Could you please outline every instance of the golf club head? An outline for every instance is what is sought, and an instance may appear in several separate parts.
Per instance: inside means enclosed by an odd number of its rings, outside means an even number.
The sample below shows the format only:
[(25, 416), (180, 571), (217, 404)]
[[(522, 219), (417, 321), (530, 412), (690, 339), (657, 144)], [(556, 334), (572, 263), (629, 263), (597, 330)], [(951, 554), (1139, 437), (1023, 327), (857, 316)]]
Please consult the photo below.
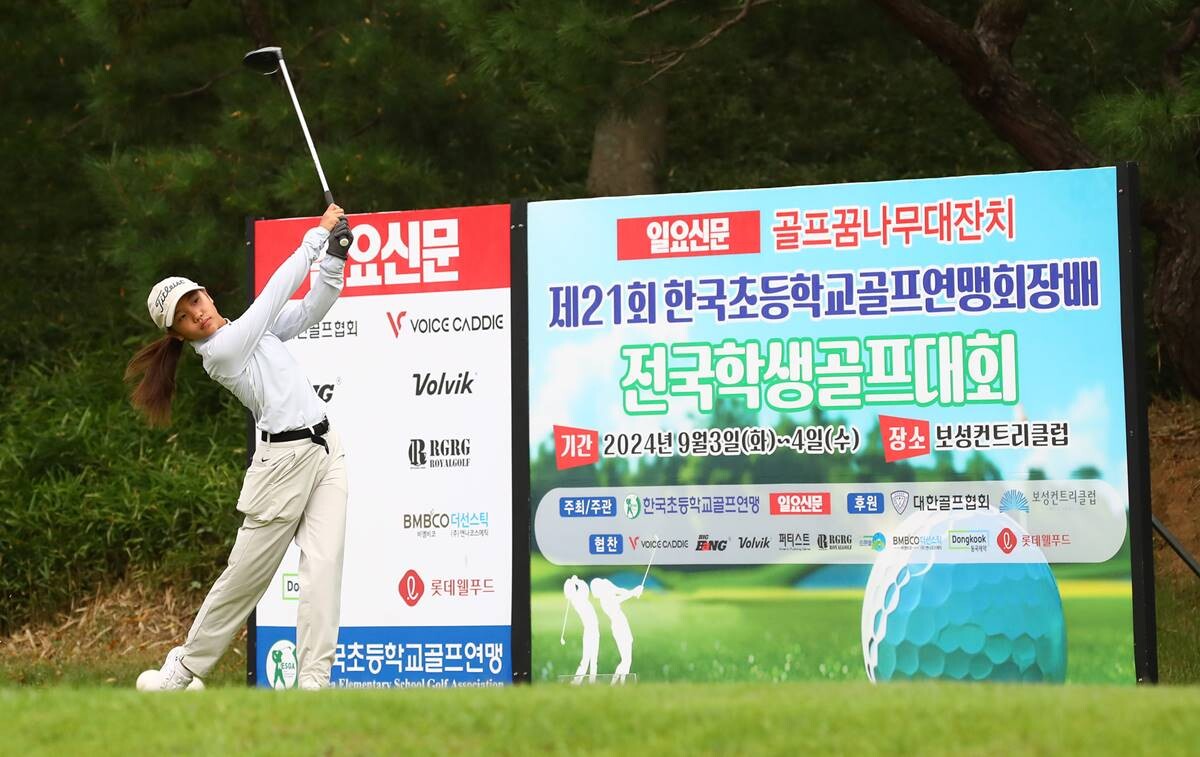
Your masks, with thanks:
[(256, 72), (265, 75), (271, 75), (280, 69), (279, 63), (282, 58), (281, 47), (264, 47), (245, 54), (243, 61), (244, 65)]

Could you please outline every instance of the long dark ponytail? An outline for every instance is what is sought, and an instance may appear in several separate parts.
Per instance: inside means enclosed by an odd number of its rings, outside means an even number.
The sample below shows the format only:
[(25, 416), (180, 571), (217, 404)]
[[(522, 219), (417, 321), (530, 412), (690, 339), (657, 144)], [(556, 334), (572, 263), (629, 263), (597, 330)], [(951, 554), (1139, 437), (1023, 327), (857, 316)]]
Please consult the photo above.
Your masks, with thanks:
[(131, 404), (142, 412), (151, 426), (169, 426), (171, 419), (171, 408), (176, 386), (176, 369), (182, 353), (183, 341), (168, 335), (138, 350), (126, 367), (124, 378), (128, 383), (142, 376), (131, 394)]

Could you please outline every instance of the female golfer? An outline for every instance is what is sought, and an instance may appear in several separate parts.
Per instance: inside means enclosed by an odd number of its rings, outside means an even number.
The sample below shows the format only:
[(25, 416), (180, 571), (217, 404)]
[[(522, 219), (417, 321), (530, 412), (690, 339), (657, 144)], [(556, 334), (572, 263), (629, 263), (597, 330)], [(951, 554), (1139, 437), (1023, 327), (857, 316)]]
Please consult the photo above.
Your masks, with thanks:
[[(152, 321), (167, 335), (138, 352), (128, 364), (126, 379), (142, 376), (131, 401), (155, 425), (168, 425), (175, 386), (175, 371), (185, 340), (201, 356), (206, 373), (231, 392), (253, 413), (259, 440), (236, 506), (245, 516), (225, 568), (202, 604), (184, 644), (170, 650), (159, 676), (162, 690), (184, 689), (194, 677), (206, 678), (265, 591), (293, 537), (301, 550), (299, 577), (302, 590), (297, 616), (298, 687), (319, 688), (328, 686), (338, 632), (347, 489), (343, 449), (337, 430), (331, 429), (324, 407), (303, 371), (283, 344), (321, 319), (341, 292), (346, 252), (354, 240), (341, 208), (331, 203), (317, 227), (307, 231), (300, 246), (271, 277), (261, 294), (238, 320), (223, 318), (203, 286), (181, 277), (167, 277), (152, 288), (147, 302)], [(288, 302), (328, 243), (318, 279), (301, 302)]]

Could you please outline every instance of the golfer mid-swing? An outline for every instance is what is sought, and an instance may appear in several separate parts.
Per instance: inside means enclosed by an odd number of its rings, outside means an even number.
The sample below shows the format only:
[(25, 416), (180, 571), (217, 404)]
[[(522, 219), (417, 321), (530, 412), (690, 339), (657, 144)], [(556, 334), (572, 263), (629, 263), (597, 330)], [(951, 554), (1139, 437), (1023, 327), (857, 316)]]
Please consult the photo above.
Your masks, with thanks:
[[(168, 277), (154, 286), (147, 301), (152, 321), (167, 335), (138, 352), (128, 364), (126, 379), (142, 376), (131, 400), (155, 426), (169, 424), (176, 368), (185, 340), (201, 356), (205, 371), (251, 409), (259, 438), (252, 462), (246, 473), (236, 508), (245, 515), (226, 566), (202, 604), (183, 645), (171, 649), (160, 672), (162, 690), (184, 689), (194, 677), (206, 678), (265, 591), (293, 537), (300, 548), (299, 578), (302, 589), (297, 620), (300, 689), (328, 687), (338, 631), (347, 492), (344, 455), (339, 435), (326, 418), (324, 405), (300, 366), (282, 343), (321, 320), (341, 292), (346, 251), (354, 239), (340, 207), (330, 204), (317, 227), (307, 231), (296, 251), (279, 266), (253, 304), (235, 321), (222, 317), (204, 287), (182, 277)], [(288, 302), (324, 249), (319, 276), (301, 302)]]

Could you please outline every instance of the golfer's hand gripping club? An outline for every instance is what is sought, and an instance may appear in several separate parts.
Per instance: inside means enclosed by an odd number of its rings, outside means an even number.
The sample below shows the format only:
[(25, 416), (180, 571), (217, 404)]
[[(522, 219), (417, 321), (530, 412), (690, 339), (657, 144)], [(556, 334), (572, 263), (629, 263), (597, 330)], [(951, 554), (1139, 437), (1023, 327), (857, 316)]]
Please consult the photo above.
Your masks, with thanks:
[(341, 217), (332, 228), (326, 251), (328, 254), (346, 261), (349, 248), (353, 241), (353, 234), (345, 217)]

